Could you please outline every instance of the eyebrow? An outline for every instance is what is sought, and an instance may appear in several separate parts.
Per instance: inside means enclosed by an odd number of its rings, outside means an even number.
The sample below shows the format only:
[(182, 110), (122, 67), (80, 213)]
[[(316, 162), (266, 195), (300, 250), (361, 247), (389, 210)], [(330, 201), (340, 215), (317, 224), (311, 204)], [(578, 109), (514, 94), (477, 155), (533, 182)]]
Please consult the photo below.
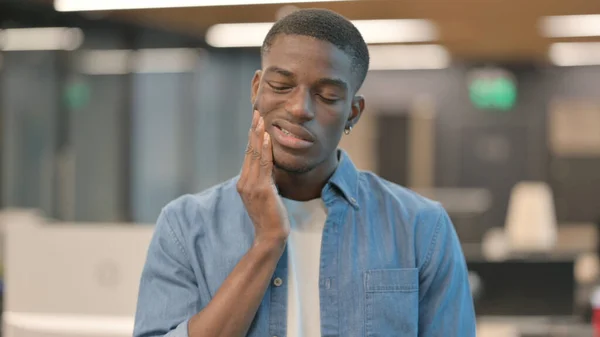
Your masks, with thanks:
[(290, 71), (274, 66), (270, 66), (272, 67), (267, 68), (265, 72), (268, 73), (276, 73), (288, 78), (293, 79), (295, 78), (295, 75)]
[(322, 86), (325, 85), (331, 85), (339, 88), (345, 91), (349, 88), (348, 84), (344, 81), (340, 79), (330, 78), (321, 78), (317, 83)]
[[(339, 88), (345, 91), (348, 90), (349, 86), (346, 82), (340, 79), (332, 78), (322, 78), (317, 81), (318, 85), (322, 86), (327, 85), (331, 85)], [(276, 73), (282, 76), (286, 77), (290, 79), (294, 79), (296, 78), (295, 74), (288, 70), (276, 66), (272, 66), (267, 68), (265, 72), (268, 73)]]

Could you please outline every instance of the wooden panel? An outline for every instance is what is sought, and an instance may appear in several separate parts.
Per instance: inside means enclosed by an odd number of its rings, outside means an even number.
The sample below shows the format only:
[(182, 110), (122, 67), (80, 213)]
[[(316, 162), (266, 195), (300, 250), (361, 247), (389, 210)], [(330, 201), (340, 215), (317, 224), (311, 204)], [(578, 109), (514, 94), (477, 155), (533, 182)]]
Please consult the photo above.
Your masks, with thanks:
[[(588, 0), (455, 0), (451, 1), (429, 0), (359, 0), (322, 3), (306, 3), (294, 5), (300, 8), (316, 7), (332, 9), (351, 19), (429, 18), (438, 23), (441, 33), (441, 43), (448, 47), (455, 59), (464, 60), (514, 60), (545, 61), (549, 40), (540, 36), (537, 30), (537, 21), (541, 16), (556, 15), (600, 13), (600, 1)], [(115, 19), (129, 21), (202, 37), (209, 26), (219, 23), (238, 22), (273, 22), (281, 5), (270, 5), (228, 6), (134, 10), (108, 12), (108, 16)], [(51, 4), (52, 0), (38, 0)], [(585, 40), (600, 40), (599, 37)]]

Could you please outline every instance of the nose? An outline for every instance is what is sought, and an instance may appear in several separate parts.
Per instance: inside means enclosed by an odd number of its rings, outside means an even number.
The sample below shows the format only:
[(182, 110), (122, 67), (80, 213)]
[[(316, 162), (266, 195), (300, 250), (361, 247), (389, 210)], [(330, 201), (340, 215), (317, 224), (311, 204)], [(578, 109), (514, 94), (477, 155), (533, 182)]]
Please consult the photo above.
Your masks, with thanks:
[(292, 94), (288, 100), (286, 106), (286, 110), (296, 118), (299, 120), (304, 122), (313, 119), (314, 117), (312, 96), (310, 90), (299, 87), (297, 87)]

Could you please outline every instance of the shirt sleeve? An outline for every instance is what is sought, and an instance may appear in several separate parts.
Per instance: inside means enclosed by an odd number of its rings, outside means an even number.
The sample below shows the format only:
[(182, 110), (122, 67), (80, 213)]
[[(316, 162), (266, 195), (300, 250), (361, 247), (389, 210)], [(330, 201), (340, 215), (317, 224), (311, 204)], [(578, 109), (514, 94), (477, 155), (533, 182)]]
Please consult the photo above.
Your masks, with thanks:
[(439, 216), (433, 231), (427, 254), (420, 273), (419, 322), (419, 337), (476, 337), (476, 321), (472, 297), (468, 279), (468, 271), (459, 240), (453, 225), (446, 211), (440, 206)]
[(167, 211), (163, 210), (159, 216), (154, 234), (149, 247), (146, 262), (141, 276), (133, 337), (153, 337), (157, 336), (176, 337), (188, 337), (188, 320), (194, 315), (200, 311), (200, 299), (196, 279), (183, 246), (174, 231)]

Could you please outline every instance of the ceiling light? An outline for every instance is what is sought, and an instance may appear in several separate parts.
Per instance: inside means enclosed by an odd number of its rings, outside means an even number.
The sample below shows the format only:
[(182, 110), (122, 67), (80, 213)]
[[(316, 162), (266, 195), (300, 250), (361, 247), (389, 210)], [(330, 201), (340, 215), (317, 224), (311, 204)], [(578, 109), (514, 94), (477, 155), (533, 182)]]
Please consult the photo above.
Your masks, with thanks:
[(379, 46), (369, 46), (370, 60), (370, 70), (398, 70), (421, 69), (443, 69), (449, 67), (451, 60), (449, 53), (445, 48), (439, 45), (383, 45)]
[(357, 20), (352, 22), (360, 32), (364, 39), (368, 44), (389, 43), (429, 42), (438, 39), (438, 34), (436, 26), (430, 20), (418, 19), (405, 19), (403, 20)]
[(73, 50), (79, 48), (83, 42), (84, 36), (82, 30), (77, 28), (20, 28), (12, 29), (0, 30), (0, 49), (7, 51), (30, 51), (53, 50)]
[(93, 75), (121, 75), (128, 74), (130, 71), (129, 65), (132, 52), (131, 50), (85, 50), (78, 54), (78, 69), (82, 74)]
[(199, 61), (199, 50), (180, 48), (173, 48), (171, 49), (146, 49), (140, 50), (135, 54), (134, 71), (138, 73), (180, 73), (193, 72)]
[(578, 15), (556, 16), (551, 16), (540, 19), (540, 30), (545, 37), (555, 38), (572, 37), (581, 37), (600, 36), (600, 15)]
[(555, 43), (551, 45), (549, 52), (549, 57), (553, 64), (560, 66), (579, 66), (600, 65), (600, 42), (572, 42), (568, 43)]
[(93, 75), (121, 75), (131, 73), (180, 73), (193, 72), (201, 62), (201, 50), (180, 48), (166, 48), (164, 49), (141, 49), (136, 51), (130, 50), (89, 50), (81, 51), (78, 55), (78, 69), (82, 74)]
[(257, 47), (261, 46), (264, 39), (273, 23), (252, 23), (248, 24), (238, 23), (233, 24), (218, 24), (209, 28), (206, 34), (206, 42), (213, 47)]
[(254, 1), (248, 0), (55, 0), (54, 5), (55, 9), (60, 12), (79, 11), (123, 10), (130, 9), (172, 8), (183, 7), (227, 6), (232, 5), (246, 5), (269, 4), (281, 4), (309, 2), (313, 3), (320, 2), (349, 1), (347, 0), (255, 0)]
[[(356, 20), (352, 21), (368, 44), (397, 43), (422, 42), (434, 41), (438, 39), (438, 32), (436, 27), (431, 21), (422, 19), (408, 19), (404, 20)], [(206, 34), (206, 40), (208, 44), (214, 47), (258, 47), (262, 45), (263, 40), (274, 23), (270, 22), (266, 23), (244, 23), (218, 24), (210, 27)]]

